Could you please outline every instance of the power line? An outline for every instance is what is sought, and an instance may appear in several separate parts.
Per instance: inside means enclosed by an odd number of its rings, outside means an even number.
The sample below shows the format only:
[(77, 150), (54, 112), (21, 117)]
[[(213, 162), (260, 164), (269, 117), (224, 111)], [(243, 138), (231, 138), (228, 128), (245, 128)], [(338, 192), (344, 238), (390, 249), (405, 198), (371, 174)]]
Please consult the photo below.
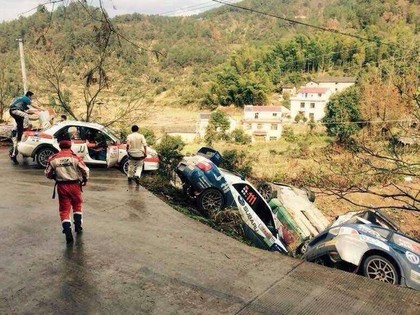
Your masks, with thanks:
[(392, 43), (388, 43), (381, 41), (377, 39), (372, 39), (365, 37), (348, 33), (343, 32), (336, 30), (318, 26), (287, 18), (281, 17), (280, 16), (265, 12), (250, 8), (244, 7), (219, 0), (211, 0), (214, 2), (220, 3), (228, 6), (243, 10), (253, 12), (251, 13), (256, 13), (286, 21), (293, 24), (303, 25), (304, 26), (309, 27), (323, 31), (328, 32), (359, 39), (364, 41), (380, 43), (384, 45), (392, 46), (393, 48), (394, 44)]

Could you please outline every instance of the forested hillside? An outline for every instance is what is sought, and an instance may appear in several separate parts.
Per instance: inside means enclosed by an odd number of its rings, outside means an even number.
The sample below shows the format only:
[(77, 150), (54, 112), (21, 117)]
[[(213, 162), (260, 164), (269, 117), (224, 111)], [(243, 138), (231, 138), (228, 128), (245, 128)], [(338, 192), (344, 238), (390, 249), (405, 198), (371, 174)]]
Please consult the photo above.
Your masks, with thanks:
[[(51, 12), (40, 6), (34, 15), (0, 25), (0, 99), (3, 112), (11, 97), (22, 91), (19, 59), (16, 38), (24, 38), (30, 88), (43, 96), (43, 101), (80, 119), (89, 120), (98, 113), (93, 110), (97, 100), (118, 106), (125, 103), (133, 111), (147, 104), (214, 108), (219, 105), (266, 104), (272, 94), (288, 83), (299, 84), (315, 76), (338, 75), (358, 76), (368, 83), (377, 80), (377, 85), (391, 76), (400, 96), (407, 96), (407, 102), (418, 102), (418, 88), (410, 86), (409, 80), (418, 80), (420, 15), (418, 2), (414, 0), (340, 0), (316, 1), (268, 0), (262, 1), (248, 0), (235, 4), (240, 7), (225, 6), (191, 17), (146, 16), (138, 14), (120, 16), (110, 19), (100, 9), (86, 6), (83, 1), (74, 1)], [(127, 113), (118, 107), (113, 115), (123, 118)], [(402, 73), (406, 79), (394, 79)]]

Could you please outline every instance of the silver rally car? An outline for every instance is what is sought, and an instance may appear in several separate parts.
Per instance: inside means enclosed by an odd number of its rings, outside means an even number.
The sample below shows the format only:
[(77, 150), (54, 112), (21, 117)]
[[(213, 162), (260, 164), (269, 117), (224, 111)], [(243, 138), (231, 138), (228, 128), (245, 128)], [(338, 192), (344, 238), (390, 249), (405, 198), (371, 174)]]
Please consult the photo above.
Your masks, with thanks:
[(420, 290), (420, 243), (400, 232), (397, 226), (383, 214), (378, 211), (351, 212), (339, 217), (331, 226), (308, 242), (305, 247), (303, 258), (308, 261), (361, 274), (369, 278), (393, 284), (397, 284)]
[[(118, 165), (121, 170), (126, 173), (128, 166), (128, 159), (126, 149), (126, 144), (121, 142), (122, 141), (107, 128), (99, 124), (79, 121), (64, 121), (53, 126), (43, 131), (25, 131), (20, 142), (17, 144), (18, 152), (25, 157), (32, 157), (40, 167), (45, 168), (49, 157), (59, 151), (58, 136), (64, 133), (72, 134), (72, 151), (83, 159), (86, 164), (93, 165), (101, 165), (109, 167)], [(155, 150), (148, 147), (147, 151), (147, 155), (144, 161), (144, 170), (148, 171), (159, 169), (159, 157)]]

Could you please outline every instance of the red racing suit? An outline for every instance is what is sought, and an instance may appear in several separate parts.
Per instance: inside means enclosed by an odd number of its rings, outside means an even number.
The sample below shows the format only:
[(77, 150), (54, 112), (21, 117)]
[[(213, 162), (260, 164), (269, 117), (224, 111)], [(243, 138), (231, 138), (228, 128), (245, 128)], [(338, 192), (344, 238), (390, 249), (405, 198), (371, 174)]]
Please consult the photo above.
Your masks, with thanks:
[(45, 173), (46, 177), (50, 179), (54, 179), (56, 182), (59, 199), (59, 210), (61, 222), (71, 222), (70, 217), (71, 207), (73, 210), (73, 214), (82, 214), (82, 208), (81, 185), (86, 183), (89, 177), (89, 169), (80, 158), (69, 149), (63, 149), (58, 153), (53, 155), (49, 158)]

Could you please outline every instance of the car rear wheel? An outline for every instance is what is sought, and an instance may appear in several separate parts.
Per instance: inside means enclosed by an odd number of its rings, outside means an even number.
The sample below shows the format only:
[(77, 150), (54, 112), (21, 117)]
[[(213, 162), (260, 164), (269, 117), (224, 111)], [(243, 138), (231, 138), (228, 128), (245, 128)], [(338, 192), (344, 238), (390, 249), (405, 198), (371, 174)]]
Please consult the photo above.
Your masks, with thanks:
[(399, 276), (396, 268), (394, 264), (386, 258), (382, 256), (377, 255), (373, 255), (366, 258), (363, 264), (363, 275), (371, 279), (377, 280), (393, 284), (399, 284)]
[(57, 151), (57, 150), (51, 147), (44, 147), (40, 149), (39, 149), (36, 154), (36, 161), (39, 167), (44, 168), (48, 165), (47, 164), (49, 157), (58, 152)]
[(120, 171), (127, 175), (128, 173), (128, 158), (126, 157), (124, 157), (119, 164)]
[[(126, 175), (128, 175), (128, 169), (129, 161), (127, 157), (124, 157), (120, 163), (119, 162), (119, 167), (120, 171), (124, 173)], [(143, 170), (144, 172), (144, 167), (145, 167), (143, 162)], [(134, 169), (134, 173), (136, 170), (137, 169)]]
[(198, 206), (203, 212), (209, 215), (212, 213), (222, 210), (224, 206), (224, 198), (222, 193), (218, 190), (214, 188), (209, 188), (201, 193), (198, 198), (197, 200)]

